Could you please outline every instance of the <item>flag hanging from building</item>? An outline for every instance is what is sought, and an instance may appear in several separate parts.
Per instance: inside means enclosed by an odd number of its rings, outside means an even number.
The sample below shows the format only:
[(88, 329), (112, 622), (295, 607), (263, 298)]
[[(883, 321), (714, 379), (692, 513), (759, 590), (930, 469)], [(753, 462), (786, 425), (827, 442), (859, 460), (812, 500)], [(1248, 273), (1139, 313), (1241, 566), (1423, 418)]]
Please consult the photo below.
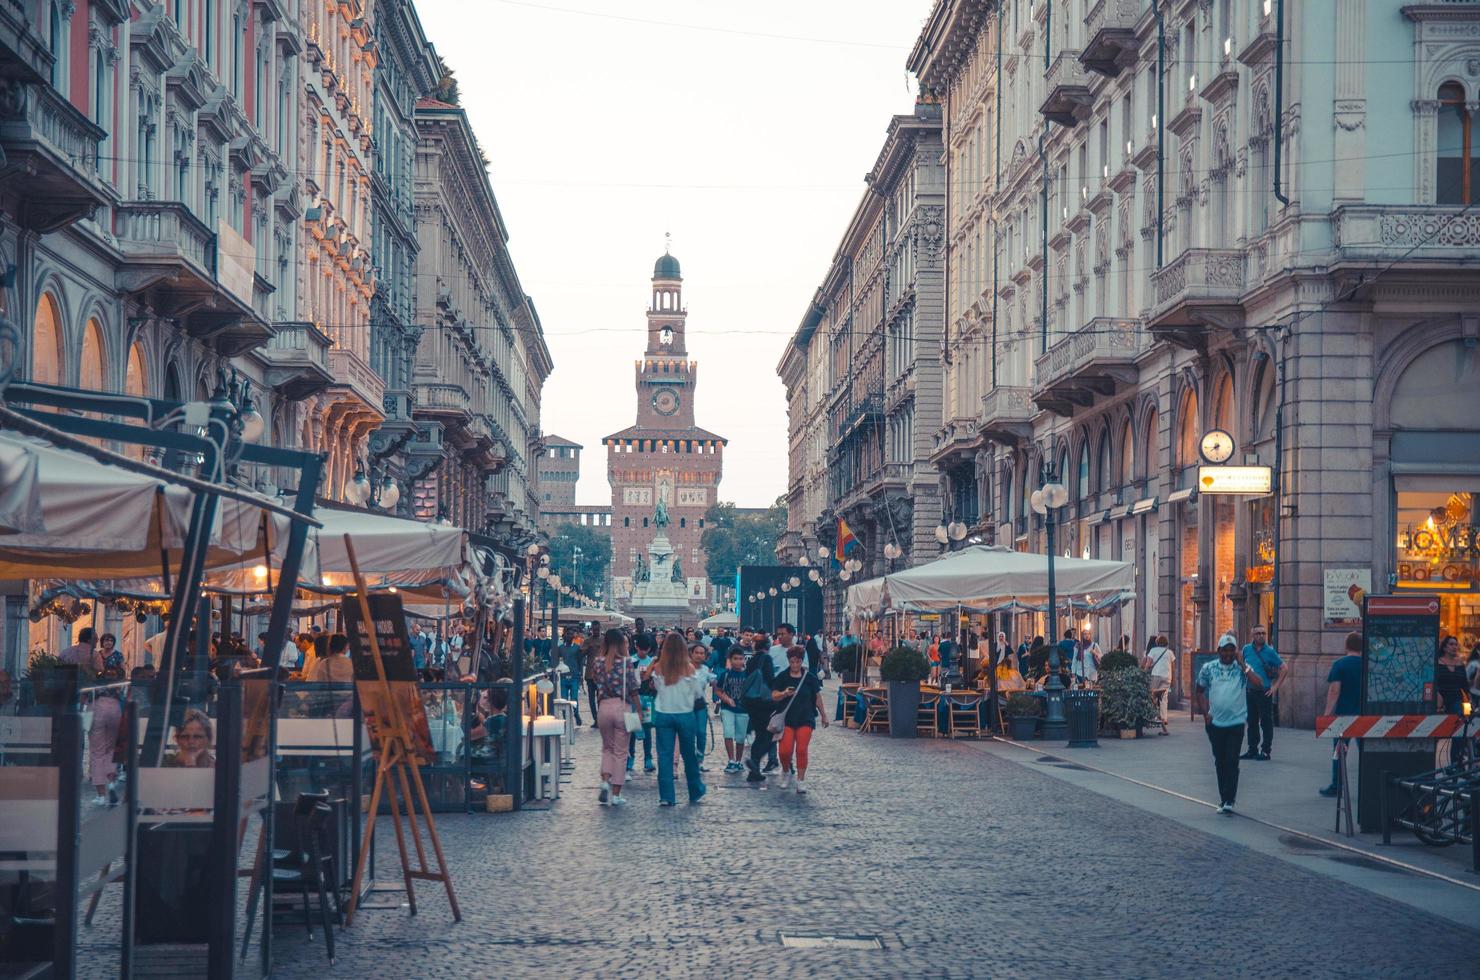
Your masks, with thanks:
[(858, 540), (843, 518), (838, 518), (837, 531), (834, 553), (834, 561), (839, 564), (843, 563), (852, 550), (858, 546)]

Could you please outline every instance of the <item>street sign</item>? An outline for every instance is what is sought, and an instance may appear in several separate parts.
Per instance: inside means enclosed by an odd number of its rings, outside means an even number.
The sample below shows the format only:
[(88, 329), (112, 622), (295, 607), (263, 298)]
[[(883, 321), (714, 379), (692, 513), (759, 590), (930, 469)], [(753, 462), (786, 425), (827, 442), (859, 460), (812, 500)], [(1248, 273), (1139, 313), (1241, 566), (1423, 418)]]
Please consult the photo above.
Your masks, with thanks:
[(1260, 495), (1269, 494), (1272, 490), (1272, 468), (1268, 466), (1215, 466), (1203, 465), (1198, 468), (1198, 487), (1201, 494), (1227, 494)]

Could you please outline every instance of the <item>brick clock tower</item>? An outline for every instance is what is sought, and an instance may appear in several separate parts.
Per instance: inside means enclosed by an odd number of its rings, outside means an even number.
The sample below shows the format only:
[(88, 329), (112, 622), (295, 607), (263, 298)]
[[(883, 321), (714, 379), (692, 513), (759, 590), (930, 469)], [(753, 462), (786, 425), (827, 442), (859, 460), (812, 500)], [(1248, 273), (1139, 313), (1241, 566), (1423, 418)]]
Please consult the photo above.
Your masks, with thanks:
[(696, 363), (688, 359), (685, 339), (686, 321), (679, 261), (666, 252), (655, 264), (645, 352), (634, 368), (637, 397), (636, 424), (605, 438), (612, 495), (612, 591), (629, 613), (643, 616), (653, 625), (696, 620), (710, 600), (705, 556), (700, 547), (707, 509), (716, 502), (726, 439), (695, 426)]

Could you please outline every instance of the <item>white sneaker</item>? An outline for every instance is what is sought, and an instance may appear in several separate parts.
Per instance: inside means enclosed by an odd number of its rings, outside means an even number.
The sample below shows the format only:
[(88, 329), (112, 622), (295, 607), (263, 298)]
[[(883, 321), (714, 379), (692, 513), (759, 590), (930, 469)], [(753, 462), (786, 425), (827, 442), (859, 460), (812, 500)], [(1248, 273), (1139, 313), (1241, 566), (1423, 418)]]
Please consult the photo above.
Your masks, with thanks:
[(89, 806), (97, 808), (104, 808), (110, 806), (110, 799), (105, 795), (101, 796), (96, 796), (89, 802)]
[(803, 778), (798, 777), (795, 783), (795, 790), (797, 794), (801, 795), (806, 793), (805, 782)]
[(1226, 803), (1222, 803), (1217, 807), (1216, 812), (1221, 815), (1225, 815), (1230, 814), (1232, 809), (1230, 805)]
[(619, 795), (615, 795), (611, 798), (610, 805), (613, 806), (623, 806), (627, 805), (627, 800), (623, 797)]
[(598, 803), (601, 805), (607, 805), (611, 797), (611, 786), (609, 781), (602, 781), (598, 797)]
[(789, 786), (791, 775), (788, 771), (783, 770), (779, 776), (778, 787), (783, 790), (787, 789)]

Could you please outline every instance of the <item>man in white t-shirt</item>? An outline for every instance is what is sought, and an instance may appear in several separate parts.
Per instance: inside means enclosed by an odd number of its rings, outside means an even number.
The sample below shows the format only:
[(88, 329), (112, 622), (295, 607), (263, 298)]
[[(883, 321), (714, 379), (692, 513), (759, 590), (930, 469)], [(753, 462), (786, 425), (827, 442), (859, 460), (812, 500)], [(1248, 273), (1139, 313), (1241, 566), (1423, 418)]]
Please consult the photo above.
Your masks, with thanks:
[(789, 668), (787, 657), (787, 652), (791, 646), (795, 644), (795, 631), (793, 625), (786, 623), (782, 623), (775, 630), (775, 642), (768, 651), (778, 675)]

